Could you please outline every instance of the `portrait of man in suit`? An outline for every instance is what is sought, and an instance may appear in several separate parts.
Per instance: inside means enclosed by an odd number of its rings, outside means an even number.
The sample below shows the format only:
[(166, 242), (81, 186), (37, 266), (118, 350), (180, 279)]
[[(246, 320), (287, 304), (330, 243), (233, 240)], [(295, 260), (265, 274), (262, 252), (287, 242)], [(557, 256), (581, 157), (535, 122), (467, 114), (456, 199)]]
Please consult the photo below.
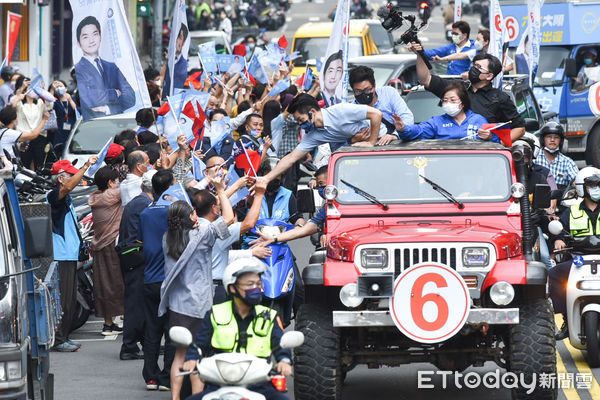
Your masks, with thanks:
[(336, 91), (339, 84), (343, 76), (343, 53), (341, 49), (339, 51), (330, 55), (326, 61), (323, 76), (323, 86), (322, 95), (328, 107), (342, 102), (342, 100), (337, 96)]
[(83, 53), (82, 57), (75, 66), (83, 119), (88, 119), (121, 113), (135, 105), (136, 101), (135, 93), (123, 74), (115, 63), (101, 59), (99, 55), (101, 40), (101, 27), (99, 21), (93, 16), (87, 16), (78, 25), (76, 31), (77, 42)]
[[(175, 49), (175, 53), (173, 73), (174, 77), (173, 84), (173, 88), (183, 88), (188, 75), (188, 62), (181, 52), (188, 37), (188, 29), (186, 25), (182, 23), (176, 40)], [(170, 68), (166, 68), (163, 92), (163, 99), (171, 92), (170, 87), (171, 83)]]

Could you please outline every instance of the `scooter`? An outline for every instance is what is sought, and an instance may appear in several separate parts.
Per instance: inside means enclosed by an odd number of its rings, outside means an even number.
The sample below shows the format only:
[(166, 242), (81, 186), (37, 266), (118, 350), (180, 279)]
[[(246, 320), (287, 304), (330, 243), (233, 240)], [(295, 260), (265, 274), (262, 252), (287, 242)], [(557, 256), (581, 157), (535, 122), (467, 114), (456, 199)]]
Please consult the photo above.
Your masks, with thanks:
[[(600, 242), (595, 237), (571, 238), (573, 249), (587, 254), (574, 255), (568, 280), (566, 301), (567, 311), (567, 321), (569, 332), (569, 340), (572, 346), (581, 350), (587, 350), (587, 362), (591, 368), (600, 366), (600, 339), (599, 335), (600, 329)], [(550, 221), (549, 230), (554, 236), (564, 233), (562, 224), (558, 221)]]
[(418, 13), (421, 20), (426, 24), (431, 16), (431, 12), (432, 6), (429, 1), (422, 1), (418, 3)]
[[(210, 357), (202, 357), (202, 352), (193, 342), (192, 334), (186, 327), (175, 326), (169, 329), (169, 337), (178, 346), (195, 348), (198, 352), (199, 358), (197, 362), (195, 371), (182, 371), (178, 375), (189, 375), (195, 373), (204, 381), (221, 386), (218, 390), (204, 396), (202, 400), (227, 400), (232, 399), (265, 400), (265, 397), (261, 394), (248, 390), (247, 386), (261, 382), (274, 381), (275, 388), (285, 388), (285, 377), (277, 375), (273, 371), (275, 364), (271, 361), (248, 354), (242, 353), (220, 353)], [(297, 331), (288, 331), (282, 335), (279, 347), (283, 349), (290, 349), (301, 346), (304, 341), (304, 333)]]
[[(93, 260), (93, 255), (91, 252), (89, 260), (77, 263), (77, 301), (75, 307), (73, 319), (72, 329), (76, 330), (85, 324), (94, 310), (93, 281), (93, 272), (92, 268)], [(84, 241), (91, 243), (93, 236), (93, 221), (92, 214), (90, 213), (79, 221), (79, 227), (81, 236)]]

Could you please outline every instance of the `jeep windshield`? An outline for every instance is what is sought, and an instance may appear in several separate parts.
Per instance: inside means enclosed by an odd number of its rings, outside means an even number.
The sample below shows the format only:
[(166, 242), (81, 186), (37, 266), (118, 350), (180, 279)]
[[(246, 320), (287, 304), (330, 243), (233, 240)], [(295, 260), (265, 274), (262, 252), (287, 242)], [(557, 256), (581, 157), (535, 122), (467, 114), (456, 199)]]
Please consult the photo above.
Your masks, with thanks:
[(358, 194), (351, 188), (344, 184), (342, 180), (350, 182), (375, 197), (384, 204), (403, 203), (447, 203), (447, 199), (435, 190), (419, 174), (433, 181), (448, 191), (459, 201), (466, 203), (507, 201), (510, 197), (510, 188), (512, 181), (509, 160), (501, 154), (456, 154), (391, 154), (360, 155), (350, 155), (340, 158), (335, 165), (335, 178), (334, 183), (338, 190), (337, 202), (341, 204), (371, 204), (368, 200)]

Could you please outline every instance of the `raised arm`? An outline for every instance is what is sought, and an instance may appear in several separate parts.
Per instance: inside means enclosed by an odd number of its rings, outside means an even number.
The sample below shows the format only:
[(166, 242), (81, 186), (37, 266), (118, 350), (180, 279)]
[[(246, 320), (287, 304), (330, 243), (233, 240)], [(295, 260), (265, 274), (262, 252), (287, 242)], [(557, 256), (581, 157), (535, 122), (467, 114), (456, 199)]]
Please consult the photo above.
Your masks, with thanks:
[[(308, 152), (295, 148), (292, 152), (288, 154), (279, 161), (276, 165), (271, 172), (264, 176), (264, 179), (268, 182), (279, 176), (289, 169), (293, 165), (298, 161), (304, 157), (305, 157)], [(375, 140), (377, 140), (377, 133), (375, 133)]]

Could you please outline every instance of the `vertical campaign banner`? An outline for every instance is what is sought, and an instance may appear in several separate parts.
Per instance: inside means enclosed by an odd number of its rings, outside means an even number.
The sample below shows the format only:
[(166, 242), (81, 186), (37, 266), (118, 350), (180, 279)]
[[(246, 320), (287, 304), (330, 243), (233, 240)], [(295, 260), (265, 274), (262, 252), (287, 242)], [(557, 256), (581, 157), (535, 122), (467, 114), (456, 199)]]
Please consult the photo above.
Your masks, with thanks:
[(176, 0), (172, 16), (171, 34), (169, 44), (167, 66), (167, 70), (165, 78), (165, 85), (163, 88), (163, 97), (172, 96), (175, 88), (183, 88), (187, 77), (188, 61), (188, 55), (190, 44), (189, 30), (187, 24), (185, 0)]
[(541, 10), (544, 0), (527, 0), (529, 23), (528, 25), (529, 29), (530, 38), (529, 42), (530, 48), (528, 59), (530, 85), (532, 88), (538, 66), (540, 50), (541, 32)]
[(461, 20), (462, 18), (462, 11), (463, 13), (462, 6), (462, 0), (455, 0), (454, 9), (454, 22), (457, 22)]
[(5, 57), (7, 57), (7, 64), (10, 64), (13, 55), (14, 49), (19, 33), (22, 16), (19, 14), (8, 11), (7, 16), (6, 30), (7, 28), (6, 37), (6, 46)]
[(347, 101), (348, 73), (347, 63), (348, 57), (349, 16), (350, 4), (350, 0), (338, 0), (331, 36), (329, 40), (325, 57), (325, 61), (320, 71), (320, 83), (322, 96), (327, 106), (333, 105)]
[[(488, 52), (498, 58), (502, 63), (503, 57), (503, 45), (504, 21), (501, 9), (499, 4), (499, 0), (491, 0), (490, 5), (490, 28), (489, 26), (490, 34), (490, 40)], [(502, 72), (500, 72), (493, 81), (493, 87), (499, 88), (502, 81)]]
[(81, 105), (81, 112), (84, 120), (127, 112), (151, 106), (150, 100), (143, 72), (125, 15), (122, 0), (70, 0), (73, 13), (73, 57)]

